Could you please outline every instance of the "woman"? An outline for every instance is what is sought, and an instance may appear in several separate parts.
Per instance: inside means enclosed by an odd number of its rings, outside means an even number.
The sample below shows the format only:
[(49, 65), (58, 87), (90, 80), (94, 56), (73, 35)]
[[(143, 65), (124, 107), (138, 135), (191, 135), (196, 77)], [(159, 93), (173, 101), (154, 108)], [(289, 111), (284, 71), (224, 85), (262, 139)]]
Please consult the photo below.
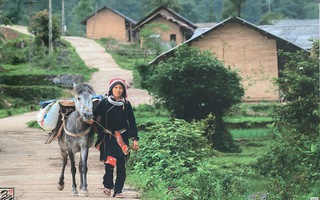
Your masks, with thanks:
[[(100, 151), (100, 160), (105, 163), (105, 173), (103, 177), (104, 193), (109, 196), (111, 195), (111, 190), (114, 189), (114, 193), (113, 197), (122, 197), (122, 191), (126, 177), (125, 161), (128, 153), (129, 138), (133, 138), (133, 143), (132, 150), (138, 150), (138, 141), (139, 139), (134, 114), (130, 102), (126, 100), (127, 94), (125, 80), (118, 78), (110, 80), (108, 95), (100, 101), (94, 111), (95, 118), (98, 120), (103, 127), (99, 127), (98, 131), (99, 137), (95, 145)], [(113, 177), (114, 167), (116, 167), (117, 175), (115, 185), (113, 181)]]

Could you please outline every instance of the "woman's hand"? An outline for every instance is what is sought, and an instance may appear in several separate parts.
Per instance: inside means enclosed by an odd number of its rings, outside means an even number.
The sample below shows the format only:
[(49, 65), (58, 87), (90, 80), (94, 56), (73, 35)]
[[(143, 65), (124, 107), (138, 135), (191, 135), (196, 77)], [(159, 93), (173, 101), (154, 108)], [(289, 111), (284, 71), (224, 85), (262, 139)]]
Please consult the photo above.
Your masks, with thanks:
[(138, 142), (137, 140), (133, 140), (132, 150), (133, 149), (134, 150), (138, 150), (139, 149)]

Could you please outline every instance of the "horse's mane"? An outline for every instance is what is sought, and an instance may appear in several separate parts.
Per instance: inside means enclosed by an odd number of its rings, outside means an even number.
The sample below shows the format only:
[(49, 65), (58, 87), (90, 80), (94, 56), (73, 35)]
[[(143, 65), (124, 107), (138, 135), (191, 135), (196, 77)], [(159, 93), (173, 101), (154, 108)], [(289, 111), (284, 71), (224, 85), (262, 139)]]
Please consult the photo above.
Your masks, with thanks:
[(95, 94), (95, 92), (92, 86), (88, 84), (84, 83), (79, 83), (81, 84), (77, 84), (74, 88), (74, 92), (79, 95), (86, 91), (90, 93), (91, 94)]

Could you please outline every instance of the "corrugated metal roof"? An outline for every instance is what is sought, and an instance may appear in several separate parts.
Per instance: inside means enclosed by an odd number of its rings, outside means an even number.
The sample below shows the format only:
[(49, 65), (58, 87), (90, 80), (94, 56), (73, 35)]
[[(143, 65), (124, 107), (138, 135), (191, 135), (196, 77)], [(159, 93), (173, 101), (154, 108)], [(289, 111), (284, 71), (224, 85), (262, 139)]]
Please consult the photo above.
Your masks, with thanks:
[[(188, 40), (163, 53), (156, 57), (156, 58), (152, 61), (148, 63), (151, 64), (160, 60), (170, 54), (181, 45), (186, 44), (192, 42), (192, 41), (202, 37), (208, 33), (208, 32), (213, 31), (227, 23), (239, 23), (257, 31), (264, 35), (269, 36), (267, 37), (273, 38), (281, 43), (282, 43), (283, 47), (285, 47), (289, 49), (302, 50), (303, 50), (303, 47), (298, 45), (297, 44), (277, 35), (277, 34), (263, 29), (258, 26), (255, 25), (240, 18), (236, 17), (231, 17), (210, 28), (197, 28), (194, 33), (192, 37)], [(273, 27), (273, 26), (274, 25), (270, 26)], [(301, 38), (303, 38), (302, 35)]]
[(260, 28), (279, 37), (289, 41), (307, 50), (311, 48), (313, 43), (309, 40), (311, 39), (318, 40), (319, 38), (319, 20), (281, 20), (279, 21), (273, 25), (269, 25), (257, 26)]
[[(257, 27), (270, 33), (278, 37), (288, 41), (306, 50), (308, 50), (312, 47), (312, 43), (310, 39), (319, 40), (319, 19), (296, 20), (290, 19), (285, 20), (280, 20), (273, 25), (261, 25)], [(197, 24), (199, 28), (196, 29), (191, 39), (195, 38), (202, 34), (210, 29), (209, 26), (203, 25), (205, 26), (200, 26)]]

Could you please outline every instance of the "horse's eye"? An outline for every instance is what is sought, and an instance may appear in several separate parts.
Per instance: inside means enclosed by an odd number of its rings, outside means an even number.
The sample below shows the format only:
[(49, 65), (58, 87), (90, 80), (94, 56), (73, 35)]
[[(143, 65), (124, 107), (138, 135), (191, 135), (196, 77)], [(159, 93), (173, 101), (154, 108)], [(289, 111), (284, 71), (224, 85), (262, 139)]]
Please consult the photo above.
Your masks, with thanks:
[(79, 97), (76, 99), (80, 101), (80, 97)]

